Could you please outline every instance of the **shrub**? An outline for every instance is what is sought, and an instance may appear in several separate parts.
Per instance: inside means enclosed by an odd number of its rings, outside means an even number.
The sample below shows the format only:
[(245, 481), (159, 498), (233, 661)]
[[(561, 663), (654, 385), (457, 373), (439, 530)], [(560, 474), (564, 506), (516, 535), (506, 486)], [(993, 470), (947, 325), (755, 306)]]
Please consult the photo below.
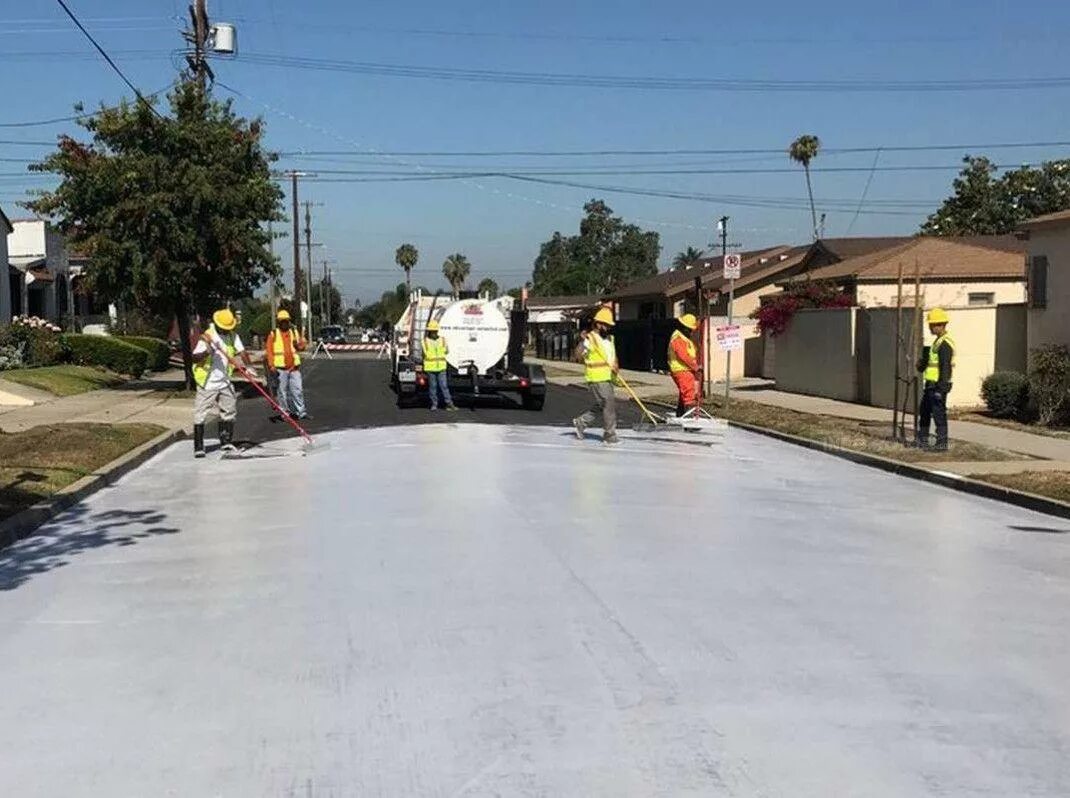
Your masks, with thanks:
[(117, 336), (117, 340), (123, 341), (148, 352), (148, 368), (154, 371), (164, 371), (169, 367), (171, 351), (168, 342), (161, 339), (143, 336)]
[(147, 368), (150, 355), (143, 349), (112, 337), (75, 334), (63, 336), (72, 362), (84, 365), (101, 366), (117, 372), (138, 378)]
[(1005, 371), (994, 373), (985, 378), (982, 384), (982, 396), (988, 409), (995, 418), (1026, 420), (1029, 404), (1029, 377), (1018, 372)]
[(60, 335), (60, 327), (37, 317), (22, 317), (16, 316), (0, 336), (0, 345), (18, 348), (21, 353), (21, 358), (25, 366), (34, 367), (53, 365), (65, 359), (65, 352)]
[(851, 296), (842, 292), (839, 287), (829, 281), (813, 280), (799, 283), (788, 288), (782, 293), (762, 303), (750, 317), (756, 320), (759, 332), (768, 333), (774, 337), (784, 332), (797, 311), (807, 309), (846, 308), (854, 304)]
[(19, 346), (9, 344), (5, 345), (0, 345), (0, 371), (22, 368), (24, 364), (22, 354), (22, 348)]
[(1029, 378), (1031, 395), (1036, 404), (1038, 422), (1048, 427), (1064, 420), (1070, 398), (1070, 349), (1065, 345), (1050, 344), (1032, 350)]

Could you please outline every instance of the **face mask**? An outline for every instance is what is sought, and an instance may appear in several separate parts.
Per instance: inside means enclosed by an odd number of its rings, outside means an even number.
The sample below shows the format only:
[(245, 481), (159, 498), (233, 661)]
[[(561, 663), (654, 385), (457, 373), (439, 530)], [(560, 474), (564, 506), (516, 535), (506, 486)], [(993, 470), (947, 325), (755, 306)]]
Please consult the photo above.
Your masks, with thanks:
[(288, 331), (290, 328), (290, 322), (284, 321), (279, 323), (279, 329), (283, 331)]

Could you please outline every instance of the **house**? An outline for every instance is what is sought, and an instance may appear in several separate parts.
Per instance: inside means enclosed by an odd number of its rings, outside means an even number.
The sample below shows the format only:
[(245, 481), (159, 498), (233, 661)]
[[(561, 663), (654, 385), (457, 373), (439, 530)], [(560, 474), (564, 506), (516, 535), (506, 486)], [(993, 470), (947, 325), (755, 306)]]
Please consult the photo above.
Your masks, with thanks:
[(1049, 344), (1070, 345), (1070, 210), (1034, 218), (1020, 225), (1022, 242), (1028, 247), (1027, 342), (1030, 350)]
[(45, 220), (37, 219), (13, 220), (11, 233), (7, 236), (8, 262), (17, 271), (10, 282), (12, 310), (13, 315), (34, 315), (53, 320), (59, 320), (67, 315), (72, 305), (69, 275), (69, 258), (64, 237)]
[(14, 277), (13, 268), (9, 264), (7, 245), (8, 236), (13, 232), (12, 223), (0, 208), (0, 261), (6, 273), (0, 280), (0, 324), (6, 324), (10, 322), (13, 315), (12, 311), (11, 292)]
[[(925, 307), (972, 307), (1023, 303), (1025, 299), (1025, 244), (1012, 235), (998, 236), (940, 237), (914, 237), (906, 239), (886, 239), (881, 246), (820, 266), (812, 266), (782, 285), (787, 285), (805, 279), (831, 280), (854, 297), (856, 305), (863, 307), (896, 307), (898, 300), (898, 278), (901, 267), (903, 278), (903, 305), (913, 306), (915, 276), (919, 276)], [(844, 254), (846, 250), (841, 245), (835, 254)]]

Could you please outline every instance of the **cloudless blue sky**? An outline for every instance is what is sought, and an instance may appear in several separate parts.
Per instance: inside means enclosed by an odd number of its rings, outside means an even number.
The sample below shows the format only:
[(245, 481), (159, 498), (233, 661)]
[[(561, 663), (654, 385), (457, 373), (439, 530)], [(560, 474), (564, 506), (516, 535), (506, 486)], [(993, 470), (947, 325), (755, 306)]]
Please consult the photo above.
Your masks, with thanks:
[[(488, 150), (784, 148), (800, 133), (815, 133), (827, 148), (1069, 140), (1067, 87), (1009, 91), (848, 93), (673, 91), (469, 83), (314, 71), (247, 63), (242, 54), (527, 72), (690, 78), (935, 80), (1067, 77), (1070, 4), (1041, 0), (960, 2), (909, 0), (890, 5), (822, 0), (802, 5), (784, 0), (731, 4), (678, 0), (380, 2), (209, 0), (210, 18), (238, 25), (239, 55), (214, 65), (219, 80), (242, 92), (237, 110), (266, 119), (269, 147), (278, 150)], [(708, 246), (716, 217), (729, 214), (733, 240), (748, 248), (809, 240), (809, 211), (623, 195), (486, 178), (462, 181), (386, 183), (305, 183), (301, 197), (324, 203), (315, 209), (315, 233), (348, 299), (372, 300), (401, 279), (392, 252), (406, 240), (421, 250), (415, 279), (434, 288), (442, 285), (441, 262), (457, 250), (472, 260), (474, 281), (490, 275), (506, 288), (527, 280), (539, 244), (555, 230), (574, 232), (586, 199), (601, 195), (621, 216), (662, 233), (662, 265), (686, 245)], [(90, 105), (118, 100), (126, 89), (53, 2), (0, 0), (0, 67), (5, 73), (1, 124), (66, 116), (77, 100)], [(174, 0), (68, 0), (71, 6), (139, 88), (151, 93), (172, 81), (186, 6)], [(319, 160), (284, 158), (280, 166), (307, 169), (420, 169), (633, 166), (790, 167), (786, 154), (593, 158), (353, 157)], [(805, 199), (803, 174), (576, 176), (575, 181), (693, 193)], [(895, 172), (874, 172), (868, 201), (897, 200), (936, 204), (946, 195), (955, 171)], [(852, 225), (853, 210), (829, 211), (826, 235), (911, 233), (926, 216), (920, 207), (906, 215), (862, 214)], [(10, 175), (47, 148), (1, 144), (0, 206), (16, 217), (13, 201), (41, 180)], [(870, 174), (814, 173), (817, 199), (859, 200)], [(881, 165), (957, 165), (964, 151), (880, 154)], [(1070, 147), (989, 152), (1001, 164), (1070, 156)], [(66, 124), (0, 130), (3, 141), (42, 141), (76, 127)], [(874, 153), (822, 155), (814, 167), (871, 167)], [(290, 272), (289, 242), (279, 242), (283, 265)]]

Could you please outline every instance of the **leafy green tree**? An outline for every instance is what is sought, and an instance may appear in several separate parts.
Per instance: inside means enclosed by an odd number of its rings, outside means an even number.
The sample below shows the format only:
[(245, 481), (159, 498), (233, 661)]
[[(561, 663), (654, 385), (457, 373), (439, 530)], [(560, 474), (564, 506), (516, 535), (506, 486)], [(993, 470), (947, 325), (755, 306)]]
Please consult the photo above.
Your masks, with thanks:
[(997, 167), (988, 158), (968, 156), (964, 159), (965, 166), (953, 183), (953, 193), (921, 227), (922, 234), (943, 236), (1001, 234), (1013, 232), (1020, 223), (1035, 216), (1070, 209), (1070, 160), (1058, 160), (1045, 163), (1038, 167), (1025, 166), (1007, 172), (1001, 177), (997, 177)]
[(67, 136), (60, 137), (57, 150), (31, 169), (59, 174), (61, 184), (28, 204), (34, 212), (54, 220), (73, 246), (88, 253), (91, 265), (87, 276), (95, 292), (102, 297), (177, 318), (187, 373), (187, 384), (191, 384), (190, 317), (194, 310), (204, 316), (228, 301), (253, 294), (256, 288), (278, 274), (278, 263), (269, 253), (268, 221), (281, 220), (281, 192), (269, 173), (274, 156), (262, 148), (262, 123), (236, 117), (229, 101), (218, 103), (191, 82), (183, 82), (169, 95), (170, 115), (158, 114), (144, 102), (104, 109), (79, 121), (93, 139), (86, 144)]
[(411, 286), (411, 272), (418, 262), (419, 254), (417, 249), (413, 244), (405, 243), (398, 247), (395, 253), (395, 262), (404, 270), (407, 287)]
[(579, 235), (565, 236), (558, 232), (542, 245), (534, 264), (532, 293), (542, 296), (568, 294), (604, 294), (639, 279), (655, 275), (660, 247), (659, 234), (643, 230), (613, 215), (612, 209), (601, 200), (591, 200), (584, 206), (585, 216), (581, 221)]
[(678, 268), (684, 268), (695, 264), (701, 260), (703, 256), (703, 251), (690, 246), (685, 250), (678, 253), (673, 260), (673, 265)]
[(802, 165), (805, 171), (806, 181), (812, 215), (813, 232), (815, 240), (819, 237), (816, 207), (813, 194), (810, 167), (811, 163), (819, 154), (821, 143), (817, 136), (807, 134), (799, 137), (789, 146), (788, 154), (791, 160)]
[[(312, 287), (311, 317), (321, 326), (327, 323), (337, 324), (342, 323), (342, 301), (340, 292), (337, 287), (332, 284), (330, 280), (321, 277)], [(321, 306), (321, 296), (324, 300)]]
[(496, 281), (488, 277), (482, 279), (477, 286), (477, 291), (481, 294), (485, 294), (491, 299), (496, 299), (500, 294), (500, 288)]
[(471, 272), (471, 265), (467, 258), (461, 253), (454, 253), (445, 259), (442, 270), (444, 276), (451, 287), (455, 296), (461, 291)]

